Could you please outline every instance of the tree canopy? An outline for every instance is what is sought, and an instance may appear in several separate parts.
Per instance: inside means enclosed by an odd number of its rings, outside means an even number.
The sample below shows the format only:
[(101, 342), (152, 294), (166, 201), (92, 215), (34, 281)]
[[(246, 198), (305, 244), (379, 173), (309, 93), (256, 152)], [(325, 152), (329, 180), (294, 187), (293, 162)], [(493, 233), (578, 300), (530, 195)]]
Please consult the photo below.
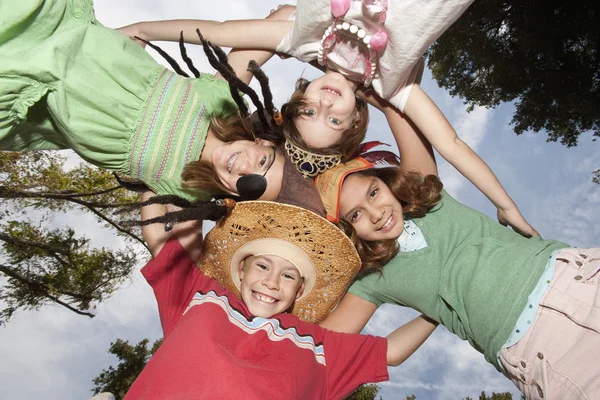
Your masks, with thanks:
[(438, 40), (430, 50), (428, 64), (438, 84), (464, 99), (471, 109), (475, 106), (495, 107), (502, 102), (515, 101), (516, 109), (512, 121), (517, 135), (529, 130), (536, 132), (546, 129), (549, 141), (558, 141), (567, 146), (576, 146), (581, 132), (592, 131), (595, 137), (600, 136), (600, 25), (600, 2), (554, 1), (487, 0), (474, 2), (467, 10)]
[(112, 393), (116, 399), (123, 399), (125, 395), (134, 381), (141, 372), (150, 358), (158, 349), (162, 343), (162, 339), (155, 341), (150, 349), (148, 348), (149, 340), (144, 339), (134, 346), (130, 345), (128, 341), (118, 339), (111, 344), (108, 352), (116, 356), (119, 362), (116, 368), (109, 366), (108, 369), (103, 369), (99, 376), (93, 379), (95, 386), (92, 390), (94, 394), (105, 392)]
[[(26, 153), (0, 152), (0, 197), (2, 201), (0, 208), (0, 270), (5, 278), (0, 284), (0, 298), (6, 306), (0, 311), (0, 322), (6, 322), (18, 308), (37, 309), (45, 304), (55, 303), (79, 314), (92, 317), (95, 305), (108, 297), (131, 272), (139, 257), (132, 244), (146, 246), (136, 232), (119, 226), (118, 221), (108, 211), (138, 201), (138, 194), (124, 190), (110, 173), (83, 164), (66, 172), (64, 167), (65, 159), (55, 152), (32, 152)], [(128, 245), (119, 250), (92, 247), (88, 238), (77, 233), (76, 229), (61, 223), (66, 212), (91, 212), (104, 227), (123, 238)], [(137, 210), (116, 218), (139, 219)]]

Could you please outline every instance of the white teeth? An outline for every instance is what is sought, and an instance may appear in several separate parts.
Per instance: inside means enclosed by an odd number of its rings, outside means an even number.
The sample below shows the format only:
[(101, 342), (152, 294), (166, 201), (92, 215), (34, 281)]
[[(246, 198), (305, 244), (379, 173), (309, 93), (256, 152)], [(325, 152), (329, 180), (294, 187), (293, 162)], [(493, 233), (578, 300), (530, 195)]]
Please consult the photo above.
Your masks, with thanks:
[(385, 229), (391, 224), (392, 220), (392, 216), (390, 216), (386, 222), (380, 229), (381, 230)]
[(337, 96), (340, 96), (340, 94), (336, 91), (326, 88), (323, 89), (323, 90), (333, 94)]
[(232, 157), (231, 156), (227, 164), (227, 171), (230, 173), (235, 162), (239, 156), (240, 154), (240, 152), (236, 152)]
[(270, 297), (266, 296), (264, 296), (256, 292), (253, 292), (254, 297), (259, 300), (263, 302), (271, 304), (275, 302), (276, 300)]

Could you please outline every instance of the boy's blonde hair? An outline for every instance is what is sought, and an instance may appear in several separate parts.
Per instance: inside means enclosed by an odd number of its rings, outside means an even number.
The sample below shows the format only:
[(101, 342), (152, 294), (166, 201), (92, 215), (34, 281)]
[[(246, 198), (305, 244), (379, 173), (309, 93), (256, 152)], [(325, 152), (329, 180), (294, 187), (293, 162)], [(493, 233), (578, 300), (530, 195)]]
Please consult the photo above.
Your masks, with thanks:
[(302, 112), (309, 105), (304, 98), (304, 94), (310, 82), (311, 81), (301, 78), (296, 81), (295, 89), (288, 102), (282, 106), (283, 125), (282, 125), (285, 136), (294, 144), (299, 147), (319, 154), (328, 155), (332, 155), (341, 154), (342, 161), (346, 161), (351, 158), (358, 147), (365, 137), (369, 119), (369, 114), (367, 103), (360, 97), (356, 97), (356, 110), (357, 112), (350, 128), (344, 131), (340, 141), (331, 147), (318, 149), (309, 147), (303, 139), (295, 123), (295, 119), (300, 116)]

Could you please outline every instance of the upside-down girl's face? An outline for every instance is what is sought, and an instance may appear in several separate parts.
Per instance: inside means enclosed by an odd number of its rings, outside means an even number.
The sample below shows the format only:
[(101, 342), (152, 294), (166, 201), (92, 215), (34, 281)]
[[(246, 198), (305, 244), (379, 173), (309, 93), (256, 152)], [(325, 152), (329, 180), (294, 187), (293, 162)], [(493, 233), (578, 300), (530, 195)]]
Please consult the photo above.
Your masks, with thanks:
[(252, 174), (263, 175), (267, 181), (267, 187), (265, 193), (259, 198), (262, 200), (275, 200), (279, 194), (282, 184), (284, 165), (284, 159), (282, 155), (277, 156), (275, 148), (271, 142), (257, 138), (255, 141), (241, 140), (222, 144), (214, 149), (211, 155), (211, 162), (222, 184), (233, 194), (237, 194), (237, 190), (236, 185), (239, 178), (245, 175)]
[(402, 207), (387, 185), (377, 177), (365, 176), (354, 173), (345, 178), (341, 191), (340, 206), (340, 217), (351, 223), (355, 229), (358, 236), (365, 241), (375, 241), (398, 238), (402, 233), (404, 226)]
[(308, 85), (304, 94), (304, 98), (308, 105), (294, 121), (297, 128), (305, 142), (310, 148), (321, 149), (331, 147), (339, 143), (342, 139), (343, 132), (351, 127), (357, 114), (354, 87), (344, 76), (336, 72), (328, 72), (323, 76), (314, 80)]

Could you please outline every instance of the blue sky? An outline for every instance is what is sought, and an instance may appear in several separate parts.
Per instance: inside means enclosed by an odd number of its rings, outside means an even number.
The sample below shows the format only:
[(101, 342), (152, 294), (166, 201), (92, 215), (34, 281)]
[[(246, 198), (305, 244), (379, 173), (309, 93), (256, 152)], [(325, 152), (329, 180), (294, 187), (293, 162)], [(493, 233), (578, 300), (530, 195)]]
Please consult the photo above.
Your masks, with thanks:
[[(597, 246), (600, 235), (600, 186), (591, 183), (591, 171), (600, 168), (599, 146), (589, 133), (581, 135), (579, 147), (569, 149), (557, 143), (546, 143), (546, 133), (515, 135), (509, 124), (514, 107), (508, 103), (492, 110), (479, 108), (468, 114), (461, 99), (451, 97), (433, 82), (427, 69), (421, 85), (438, 105), (461, 136), (491, 167), (530, 223), (545, 237), (564, 241), (574, 246), (586, 247)], [(134, 343), (144, 338), (157, 339), (161, 333), (155, 302), (150, 288), (138, 272), (110, 300), (98, 306), (95, 319), (78, 316), (59, 307), (47, 306), (36, 312), (18, 312), (7, 326), (0, 329), (0, 383), (4, 398), (86, 399), (90, 397), (93, 377), (116, 361), (106, 352), (111, 342), (120, 337)], [(383, 399), (401, 399), (413, 393), (420, 399), (460, 400), (467, 396), (476, 398), (482, 390), (518, 393), (511, 383), (486, 362), (482, 355), (443, 328), (438, 329), (419, 351), (400, 367), (390, 369), (391, 381), (381, 385)], [(96, 17), (107, 26), (116, 27), (141, 20), (181, 18), (215, 19), (262, 18), (278, 3), (273, 1), (221, 0), (213, 3), (205, 0), (187, 1), (131, 1), (104, 0), (96, 2)], [(273, 88), (276, 104), (282, 104), (291, 92), (295, 81), (302, 74), (309, 79), (318, 76), (318, 72), (296, 61), (275, 59), (265, 66)], [(449, 192), (460, 201), (493, 217), (496, 211), (486, 198), (438, 156), (441, 178)], [(413, 311), (394, 306), (383, 306), (365, 328), (365, 333), (385, 335), (415, 316)], [(120, 241), (99, 227), (89, 216), (72, 213), (61, 217), (56, 224), (69, 224), (92, 239), (97, 246), (121, 247)], [(393, 139), (383, 118), (372, 110), (368, 139), (393, 143)], [(198, 49), (189, 51), (200, 70), (211, 71)], [(171, 54), (179, 54), (175, 46), (165, 45)], [(78, 162), (75, 156), (70, 156), (71, 162)]]

